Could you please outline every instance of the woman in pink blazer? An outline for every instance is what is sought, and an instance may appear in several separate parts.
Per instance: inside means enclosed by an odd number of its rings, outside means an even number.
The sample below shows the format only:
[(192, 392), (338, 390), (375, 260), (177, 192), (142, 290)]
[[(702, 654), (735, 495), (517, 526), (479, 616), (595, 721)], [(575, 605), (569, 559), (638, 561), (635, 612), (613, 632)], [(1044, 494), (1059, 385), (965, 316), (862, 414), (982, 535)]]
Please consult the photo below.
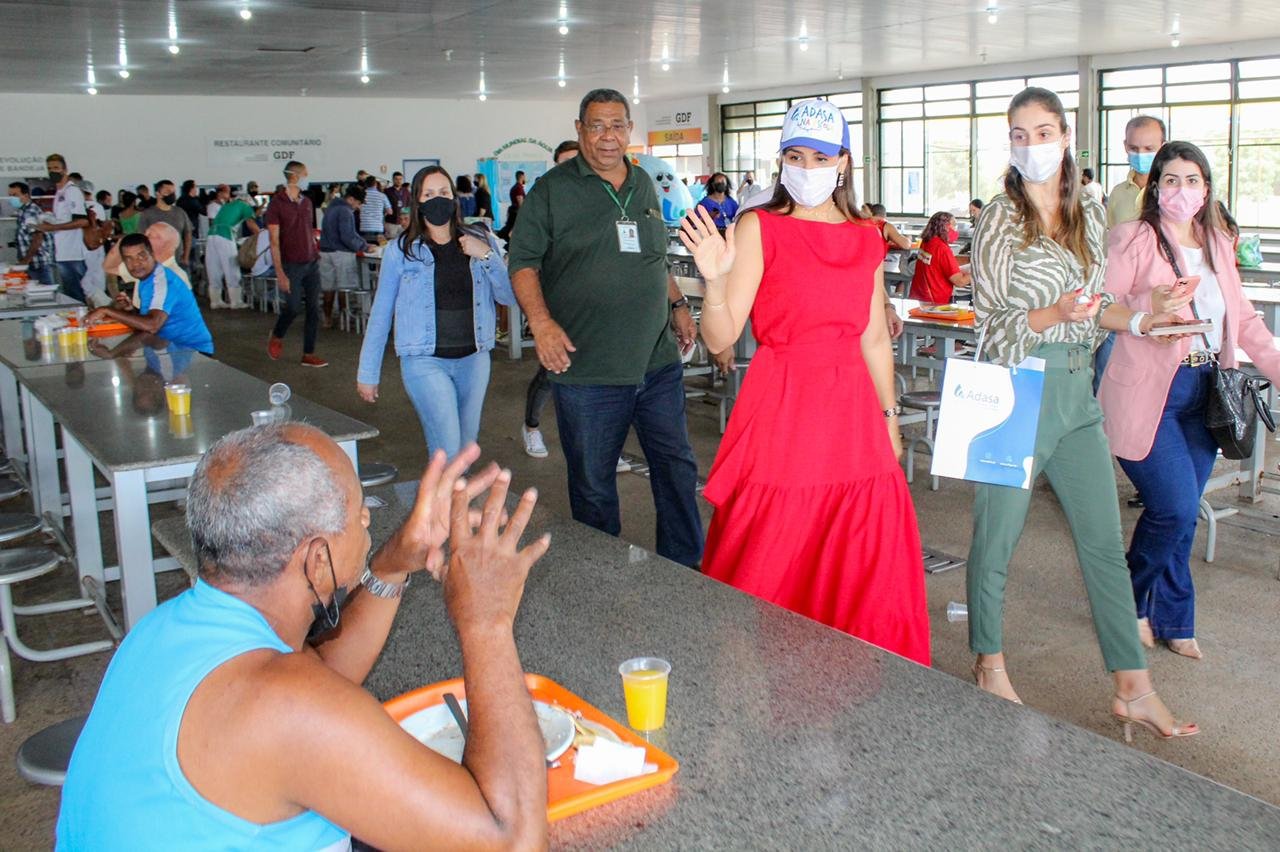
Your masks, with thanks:
[(1210, 166), (1202, 152), (1190, 143), (1173, 141), (1163, 146), (1154, 159), (1139, 220), (1116, 226), (1110, 231), (1105, 289), (1131, 310), (1156, 314), (1174, 310), (1183, 320), (1211, 320), (1213, 332), (1174, 339), (1145, 337), (1150, 323), (1135, 314), (1135, 334), (1119, 335), (1098, 392), (1111, 449), (1145, 501), (1145, 509), (1138, 522), (1127, 555), (1135, 597), (1140, 636), (1149, 648), (1161, 639), (1176, 653), (1196, 659), (1203, 657), (1195, 638), (1194, 588), (1188, 563), (1198, 517), (1199, 501), (1215, 461), (1218, 446), (1203, 423), (1211, 387), (1214, 359), (1223, 367), (1237, 366), (1236, 348), (1240, 346), (1271, 381), (1280, 383), (1280, 356), (1270, 332), (1244, 295), (1235, 263), (1234, 243), (1214, 199)]

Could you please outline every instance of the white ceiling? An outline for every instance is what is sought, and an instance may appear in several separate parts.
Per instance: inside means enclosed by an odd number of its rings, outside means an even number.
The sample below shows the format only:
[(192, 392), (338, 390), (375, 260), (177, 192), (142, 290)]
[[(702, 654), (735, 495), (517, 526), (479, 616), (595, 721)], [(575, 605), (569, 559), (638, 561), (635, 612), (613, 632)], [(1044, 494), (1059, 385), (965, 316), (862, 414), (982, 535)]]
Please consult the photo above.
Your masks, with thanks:
[[(1066, 56), (1168, 48), (1176, 14), (1184, 46), (1280, 36), (1280, 4), (1272, 0), (998, 0), (998, 22), (988, 23), (987, 0), (630, 0), (501, 0), (392, 2), (388, 0), (49, 0), (37, 2), (0, 2), (0, 31), (5, 37), (0, 63), (0, 92), (85, 92), (90, 54), (101, 94), (272, 95), (442, 97), (476, 97), (482, 63), (489, 97), (540, 100), (577, 96), (594, 86), (612, 86), (630, 94), (635, 74), (643, 98), (719, 93), (727, 64), (730, 86), (744, 90), (851, 78)], [(120, 39), (127, 45), (129, 80), (118, 77)], [(176, 23), (180, 54), (168, 53), (170, 15)], [(370, 83), (360, 84), (361, 45), (367, 46)], [(567, 87), (556, 86), (560, 56), (564, 57)], [(559, 34), (560, 6), (567, 7), (568, 35)], [(266, 53), (263, 48), (313, 48), (305, 53)], [(664, 43), (670, 55), (669, 71), (660, 69)], [(253, 18), (244, 22), (237, 13), (247, 3)], [(808, 35), (807, 51), (800, 41), (802, 22)]]

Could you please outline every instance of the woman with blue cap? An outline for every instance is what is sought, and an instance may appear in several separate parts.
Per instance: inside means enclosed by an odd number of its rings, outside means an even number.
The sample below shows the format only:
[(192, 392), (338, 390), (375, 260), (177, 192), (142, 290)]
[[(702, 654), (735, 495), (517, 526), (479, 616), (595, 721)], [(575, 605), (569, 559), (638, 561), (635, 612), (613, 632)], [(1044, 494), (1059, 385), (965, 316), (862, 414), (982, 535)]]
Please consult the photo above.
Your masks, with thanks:
[(879, 232), (859, 217), (853, 187), (848, 125), (838, 108), (823, 99), (795, 103), (783, 121), (780, 177), (769, 201), (745, 213), (720, 236), (710, 213), (701, 207), (684, 221), (681, 234), (706, 282), (701, 331), (711, 352), (732, 347), (750, 317), (759, 348), (749, 368), (704, 494), (715, 507), (702, 564), (703, 573), (925, 665), (930, 664), (929, 631), (915, 512), (898, 458), (901, 446), (882, 268), (884, 253)]

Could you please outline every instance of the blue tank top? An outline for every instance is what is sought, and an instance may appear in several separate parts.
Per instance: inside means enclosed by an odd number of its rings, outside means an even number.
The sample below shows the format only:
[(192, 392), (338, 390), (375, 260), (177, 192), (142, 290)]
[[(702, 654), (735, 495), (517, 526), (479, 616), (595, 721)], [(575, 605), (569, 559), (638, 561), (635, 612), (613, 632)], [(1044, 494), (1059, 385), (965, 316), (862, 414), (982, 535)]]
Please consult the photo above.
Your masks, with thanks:
[(278, 637), (261, 614), (250, 605), (199, 580), (193, 588), (160, 606), (135, 625), (115, 654), (70, 761), (57, 826), (57, 850), (213, 850), (248, 849), (333, 850), (350, 848), (349, 834), (314, 812), (305, 812), (287, 820), (266, 824), (254, 824), (207, 801), (187, 780), (177, 759), (178, 730), (188, 701), (199, 684), (218, 666), (241, 654), (267, 647), (287, 654), (293, 650)]

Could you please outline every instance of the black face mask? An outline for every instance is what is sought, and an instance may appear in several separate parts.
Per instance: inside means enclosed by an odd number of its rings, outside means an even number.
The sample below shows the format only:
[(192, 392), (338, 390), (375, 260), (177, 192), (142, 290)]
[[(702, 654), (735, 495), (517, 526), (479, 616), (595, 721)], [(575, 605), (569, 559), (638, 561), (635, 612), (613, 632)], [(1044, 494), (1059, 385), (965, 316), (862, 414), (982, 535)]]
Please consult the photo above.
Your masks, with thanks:
[(52, 170), (48, 172), (48, 178), (52, 183), (56, 184), (61, 182), (63, 178), (63, 174), (64, 173)]
[(723, 181), (713, 181), (711, 188), (712, 193), (723, 193), (727, 191), (727, 184)]
[(419, 204), (419, 210), (424, 219), (429, 223), (436, 226), (446, 225), (454, 215), (456, 203), (452, 197), (437, 196)]
[(335, 589), (331, 602), (327, 605), (322, 602), (317, 592), (308, 579), (308, 583), (316, 599), (312, 606), (314, 617), (313, 622), (308, 631), (307, 639), (312, 639), (336, 628), (340, 620), (340, 610), (348, 595), (348, 590), (346, 586), (338, 587), (336, 581), (330, 547), (325, 541), (325, 549), (331, 572), (331, 579)]
[(176, 194), (172, 193), (167, 193), (159, 198), (167, 205), (173, 205), (176, 201)]

